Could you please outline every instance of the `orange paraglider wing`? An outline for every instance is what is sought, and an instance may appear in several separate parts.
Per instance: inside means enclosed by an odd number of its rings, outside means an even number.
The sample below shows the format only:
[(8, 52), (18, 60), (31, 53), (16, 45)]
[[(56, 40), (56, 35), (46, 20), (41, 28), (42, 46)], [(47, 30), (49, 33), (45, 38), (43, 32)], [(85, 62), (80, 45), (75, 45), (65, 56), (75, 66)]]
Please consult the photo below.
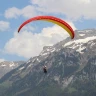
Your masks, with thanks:
[(59, 18), (51, 16), (36, 16), (38, 17), (34, 17), (29, 19), (22, 24), (21, 25), (18, 30), (19, 33), (21, 29), (24, 25), (25, 25), (33, 21), (40, 20), (42, 20), (54, 23), (60, 26), (67, 31), (70, 35), (73, 40), (75, 34), (74, 33), (73, 29), (72, 28), (68, 23), (63, 20), (62, 20)]

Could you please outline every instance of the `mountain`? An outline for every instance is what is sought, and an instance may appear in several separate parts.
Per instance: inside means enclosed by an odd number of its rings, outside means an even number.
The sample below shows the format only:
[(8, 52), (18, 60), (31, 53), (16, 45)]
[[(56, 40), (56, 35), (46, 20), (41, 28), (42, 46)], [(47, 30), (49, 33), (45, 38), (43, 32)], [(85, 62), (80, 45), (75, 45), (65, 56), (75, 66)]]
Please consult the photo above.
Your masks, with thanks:
[(4, 61), (0, 62), (0, 78), (10, 71), (18, 67), (22, 64), (26, 62), (23, 61)]
[[(76, 30), (75, 33), (76, 34), (74, 40), (72, 40), (69, 38), (66, 39), (52, 46), (45, 46), (42, 51), (38, 56), (30, 58), (28, 61), (15, 69), (6, 74), (5, 76), (1, 78), (0, 83), (0, 96), (95, 96), (96, 94), (96, 30), (94, 29), (89, 29), (85, 30)], [(45, 65), (46, 65), (48, 69), (48, 73), (46, 74), (43, 73), (42, 66)]]

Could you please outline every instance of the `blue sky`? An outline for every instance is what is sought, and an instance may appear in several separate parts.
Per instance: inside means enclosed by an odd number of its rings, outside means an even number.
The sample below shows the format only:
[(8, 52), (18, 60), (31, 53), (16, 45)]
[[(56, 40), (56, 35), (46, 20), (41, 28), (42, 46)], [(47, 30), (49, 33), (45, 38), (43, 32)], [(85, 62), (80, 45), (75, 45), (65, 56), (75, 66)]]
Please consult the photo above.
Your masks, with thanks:
[(11, 61), (23, 60), (27, 60), (31, 57), (38, 55), (42, 50), (43, 46), (50, 46), (64, 39), (69, 36), (67, 32), (66, 32), (60, 27), (54, 24), (53, 24), (46, 22), (40, 21), (32, 23), (30, 23), (23, 28), (19, 34), (18, 33), (17, 31), (19, 26), (26, 20), (32, 17), (40, 15), (50, 15), (58, 17), (66, 21), (71, 25), (74, 30), (78, 30), (91, 29), (96, 28), (96, 10), (95, 12), (96, 6), (96, 0), (2, 0), (2, 2), (0, 2), (0, 61), (6, 60)]

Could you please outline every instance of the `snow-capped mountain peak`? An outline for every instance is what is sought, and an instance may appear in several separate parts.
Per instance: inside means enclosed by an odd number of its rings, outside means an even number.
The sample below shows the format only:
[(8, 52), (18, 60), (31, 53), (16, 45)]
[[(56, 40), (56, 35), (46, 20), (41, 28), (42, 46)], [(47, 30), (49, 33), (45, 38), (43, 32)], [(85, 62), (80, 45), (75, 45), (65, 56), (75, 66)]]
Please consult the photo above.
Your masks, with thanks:
[(23, 61), (2, 61), (4, 62), (0, 62), (0, 78), (8, 72), (18, 67), (25, 62)]

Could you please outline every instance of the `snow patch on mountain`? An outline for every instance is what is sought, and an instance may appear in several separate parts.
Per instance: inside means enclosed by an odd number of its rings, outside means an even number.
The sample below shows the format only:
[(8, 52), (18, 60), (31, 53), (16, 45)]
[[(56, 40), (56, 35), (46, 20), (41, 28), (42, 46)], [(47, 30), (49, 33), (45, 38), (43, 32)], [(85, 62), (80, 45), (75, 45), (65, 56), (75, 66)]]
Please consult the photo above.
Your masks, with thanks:
[(56, 50), (55, 47), (49, 47), (45, 49), (44, 47), (43, 50), (40, 54), (42, 56), (48, 55)]
[(74, 75), (71, 76), (71, 77), (64, 79), (63, 83), (62, 81), (63, 85), (64, 88), (68, 86), (69, 83), (70, 85), (70, 81), (71, 83), (74, 77)]
[(0, 66), (4, 67), (7, 65), (3, 64)]
[(27, 62), (27, 64), (31, 62), (30, 58)]
[(37, 60), (39, 63), (41, 61), (38, 57)]
[(66, 47), (74, 43), (77, 44), (83, 43), (87, 43), (89, 41), (96, 39), (96, 36), (91, 36), (93, 37), (88, 37), (84, 39), (80, 39), (71, 41), (65, 44), (64, 47)]
[(19, 70), (22, 70), (26, 67), (22, 66), (24, 67), (19, 68)]
[(79, 47), (79, 49), (75, 50), (78, 52), (82, 54), (83, 53), (85, 53), (81, 51), (87, 48), (85, 47)]
[(58, 82), (59, 84), (60, 80), (60, 76), (54, 76), (54, 80)]
[(85, 34), (78, 34), (81, 36), (85, 36)]
[[(93, 37), (87, 37), (83, 39), (80, 39), (74, 40), (64, 44), (64, 47), (75, 49), (77, 49), (75, 50), (81, 53), (82, 53), (84, 52), (80, 52), (86, 48), (86, 47), (83, 46), (84, 43), (88, 43), (89, 41), (94, 40), (96, 39), (96, 36), (91, 36)], [(91, 46), (92, 46), (96, 43), (92, 43)], [(78, 49), (75, 48), (79, 47), (78, 48)]]
[(11, 67), (15, 66), (14, 62), (11, 62), (9, 65), (9, 67)]
[(91, 29), (86, 29), (88, 30), (84, 29), (86, 30), (78, 30), (78, 33), (86, 33), (93, 32), (94, 28), (93, 30)]

